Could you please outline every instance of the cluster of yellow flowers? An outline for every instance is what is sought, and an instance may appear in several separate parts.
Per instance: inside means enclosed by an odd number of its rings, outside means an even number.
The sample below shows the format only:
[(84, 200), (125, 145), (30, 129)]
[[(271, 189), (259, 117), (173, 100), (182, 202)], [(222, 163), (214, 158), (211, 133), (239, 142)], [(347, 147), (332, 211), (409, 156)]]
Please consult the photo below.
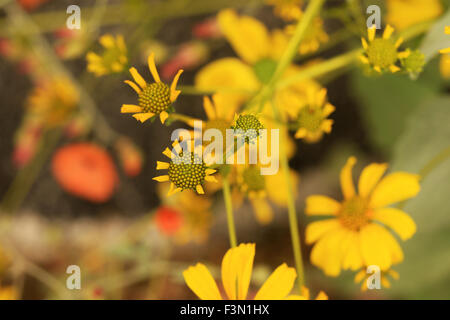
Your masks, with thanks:
[[(283, 29), (268, 30), (264, 24), (252, 17), (238, 14), (234, 9), (221, 10), (216, 17), (222, 33), (238, 56), (217, 59), (203, 67), (195, 76), (195, 87), (199, 90), (213, 92), (212, 98), (204, 97), (205, 120), (178, 115), (172, 105), (181, 93), (176, 87), (183, 70), (179, 70), (170, 86), (161, 81), (155, 63), (154, 53), (148, 57), (148, 66), (155, 82), (148, 83), (134, 67), (129, 70), (135, 82), (125, 81), (138, 95), (138, 104), (122, 104), (121, 113), (132, 113), (134, 118), (141, 122), (158, 118), (164, 124), (167, 119), (181, 120), (193, 128), (195, 121), (200, 121), (202, 129), (216, 128), (224, 133), (226, 129), (252, 130), (279, 128), (284, 132), (293, 129), (295, 138), (315, 144), (332, 131), (333, 120), (328, 117), (337, 109), (328, 101), (327, 90), (317, 81), (309, 77), (273, 91), (272, 98), (255, 104), (253, 100), (255, 94), (270, 83), (284, 54), (288, 48), (297, 22), (303, 18), (303, 1), (286, 1), (274, 0), (267, 3), (274, 6), (274, 13), (286, 21), (288, 25)], [(306, 229), (306, 242), (312, 245), (311, 263), (320, 268), (329, 276), (338, 276), (342, 270), (356, 271), (355, 282), (360, 282), (367, 277), (366, 268), (372, 265), (380, 266), (383, 286), (390, 287), (387, 275), (397, 280), (398, 274), (390, 268), (404, 260), (403, 253), (397, 240), (389, 230), (393, 230), (402, 241), (408, 240), (416, 231), (416, 225), (408, 214), (397, 208), (390, 206), (416, 196), (420, 190), (419, 175), (403, 172), (396, 172), (385, 175), (388, 165), (384, 163), (373, 163), (363, 168), (356, 191), (353, 181), (352, 170), (357, 158), (350, 157), (339, 174), (343, 198), (341, 202), (322, 195), (307, 196), (305, 212), (307, 216), (316, 216), (322, 219), (310, 223)], [(295, 196), (299, 178), (295, 172), (265, 176), (260, 173), (261, 163), (249, 165), (227, 165), (207, 164), (202, 157), (205, 144), (196, 147), (193, 141), (177, 140), (162, 153), (169, 158), (169, 162), (157, 162), (156, 170), (168, 170), (167, 174), (155, 177), (157, 182), (168, 182), (168, 196), (185, 190), (192, 197), (213, 193), (231, 183), (233, 208), (238, 207), (244, 197), (248, 197), (253, 207), (257, 220), (264, 225), (273, 219), (272, 209), (267, 199), (283, 207), (288, 207), (290, 191)], [(274, 271), (256, 294), (249, 294), (255, 248), (255, 244), (241, 244), (227, 251), (222, 261), (222, 281), (225, 292), (223, 296), (206, 266), (200, 263), (185, 270), (183, 276), (189, 288), (201, 299), (246, 299), (250, 296), (255, 299), (309, 299), (308, 288), (301, 288), (301, 295), (290, 295), (298, 272), (283, 263)], [(404, 38), (392, 36), (395, 28), (388, 24), (381, 37), (376, 37), (376, 26), (368, 28), (368, 37), (362, 39), (362, 53), (359, 57), (365, 68), (379, 74), (400, 72), (420, 73), (425, 63), (424, 55), (416, 50), (399, 50)], [(122, 37), (103, 36), (100, 41), (106, 51), (102, 57), (92, 53), (88, 54), (89, 69), (99, 75), (121, 70), (127, 63), (125, 46)], [(297, 50), (300, 55), (317, 51), (328, 39), (321, 18), (314, 18)], [(388, 4), (390, 23), (400, 29), (438, 16), (443, 9), (436, 6), (423, 20), (413, 16), (413, 21), (398, 18), (403, 1), (390, 0)], [(304, 67), (290, 62), (279, 79), (284, 80), (302, 71)], [(286, 134), (284, 151), (289, 159), (294, 153), (293, 143)], [(199, 212), (209, 212), (209, 204), (205, 204)], [(327, 299), (326, 295), (321, 291), (316, 299)], [(188, 152), (180, 146), (187, 142)], [(366, 282), (362, 281), (362, 289), (366, 289)], [(440, 52), (448, 55), (448, 48)], [(248, 150), (251, 141), (246, 138)]]

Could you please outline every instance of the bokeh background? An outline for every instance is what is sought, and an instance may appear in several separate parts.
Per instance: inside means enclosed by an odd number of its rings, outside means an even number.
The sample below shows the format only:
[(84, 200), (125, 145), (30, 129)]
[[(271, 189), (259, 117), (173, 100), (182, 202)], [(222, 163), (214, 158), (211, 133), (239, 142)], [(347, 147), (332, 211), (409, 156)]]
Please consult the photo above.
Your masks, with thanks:
[[(184, 283), (181, 272), (188, 266), (204, 260), (218, 273), (221, 259), (229, 246), (224, 205), (220, 194), (209, 199), (207, 214), (190, 216), (190, 229), (182, 241), (174, 237), (170, 228), (180, 222), (167, 213), (161, 219), (161, 208), (183, 206), (162, 196), (157, 182), (151, 179), (157, 175), (155, 167), (174, 129), (187, 126), (178, 121), (164, 127), (158, 122), (141, 124), (119, 112), (121, 104), (134, 101), (135, 95), (122, 81), (130, 78), (127, 73), (97, 77), (86, 70), (86, 52), (99, 49), (98, 37), (104, 33), (123, 34), (129, 51), (129, 65), (146, 71), (146, 55), (151, 50), (156, 52), (158, 68), (167, 81), (172, 78), (171, 69), (178, 64), (186, 69), (179, 84), (185, 88), (176, 104), (177, 113), (205, 119), (201, 96), (191, 90), (196, 72), (211, 60), (236, 55), (211, 22), (220, 9), (231, 7), (262, 20), (270, 29), (284, 23), (273, 15), (272, 7), (260, 0), (242, 1), (227, 0), (95, 1), (48, 0), (44, 1), (0, 1), (0, 196), (2, 200), (0, 250), (0, 286), (14, 286), (19, 298), (35, 299), (56, 298), (178, 299), (195, 298)], [(357, 172), (370, 161), (388, 161), (392, 169), (419, 173), (433, 158), (450, 146), (450, 82), (439, 72), (440, 57), (433, 56), (418, 79), (394, 75), (373, 78), (367, 76), (357, 67), (346, 68), (321, 79), (328, 89), (329, 99), (338, 110), (331, 116), (335, 122), (332, 134), (324, 137), (320, 143), (309, 144), (296, 140), (296, 152), (289, 165), (301, 175), (296, 200), (302, 232), (309, 219), (303, 214), (305, 197), (313, 193), (327, 194), (340, 200), (338, 174), (348, 155), (358, 156)], [(411, 214), (419, 227), (415, 236), (403, 245), (405, 261), (394, 269), (400, 273), (400, 280), (392, 282), (392, 288), (363, 293), (350, 272), (332, 279), (308, 263), (310, 247), (303, 245), (307, 281), (312, 293), (323, 289), (331, 299), (378, 298), (450, 298), (450, 160), (445, 158), (425, 177), (420, 195), (406, 204), (405, 211)], [(42, 54), (49, 61), (68, 72), (83, 90), (82, 107), (85, 113), (82, 119), (33, 138), (20, 139), (29, 95), (37, 83), (36, 76)], [(52, 171), (52, 160), (56, 152), (66, 145), (79, 142), (96, 144), (108, 153), (117, 179), (112, 192), (105, 200), (96, 202), (71, 194), (61, 187)], [(274, 221), (265, 227), (257, 224), (249, 204), (245, 202), (235, 213), (239, 242), (256, 242), (254, 281), (257, 287), (275, 267), (284, 262), (293, 267), (287, 212), (277, 207)], [(326, 59), (359, 45), (359, 38), (351, 35), (345, 41), (330, 39), (330, 44), (315, 54), (299, 58), (300, 65), (312, 59)], [(82, 29), (74, 35), (64, 34), (67, 7), (73, 4), (81, 6)], [(75, 292), (65, 290), (66, 268), (72, 264), (80, 265), (82, 272), (82, 290)], [(345, 27), (337, 18), (325, 18), (324, 28), (330, 36)], [(442, 1), (442, 13), (434, 20), (449, 24), (448, 1)], [(346, 1), (327, 1), (326, 8), (330, 11)], [(383, 9), (383, 18), (386, 11), (385, 1), (376, 1)], [(411, 41), (423, 42), (427, 35), (423, 35)], [(116, 146), (118, 136), (126, 145)]]

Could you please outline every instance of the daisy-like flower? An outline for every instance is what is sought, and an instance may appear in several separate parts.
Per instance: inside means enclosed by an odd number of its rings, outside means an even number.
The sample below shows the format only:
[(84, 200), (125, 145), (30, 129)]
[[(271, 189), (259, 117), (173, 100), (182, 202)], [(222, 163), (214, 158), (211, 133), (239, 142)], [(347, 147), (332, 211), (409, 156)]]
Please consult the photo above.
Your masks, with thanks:
[(129, 70), (135, 82), (125, 80), (125, 82), (135, 90), (139, 98), (139, 105), (124, 104), (121, 109), (121, 113), (134, 113), (133, 117), (142, 123), (154, 116), (159, 115), (162, 124), (164, 124), (169, 115), (168, 110), (171, 105), (178, 97), (181, 91), (176, 89), (177, 83), (183, 70), (179, 70), (172, 82), (170, 87), (161, 81), (155, 65), (154, 53), (151, 53), (148, 58), (148, 65), (155, 82), (150, 84), (147, 83), (134, 67)]
[(301, 108), (297, 116), (296, 123), (298, 128), (295, 134), (295, 138), (303, 139), (308, 142), (313, 143), (321, 139), (324, 133), (330, 133), (332, 128), (333, 120), (327, 118), (333, 111), (334, 113), (335, 107), (327, 101), (327, 90), (324, 88), (318, 91), (316, 90), (309, 92), (309, 103)]
[(36, 87), (33, 90), (27, 101), (27, 115), (44, 124), (49, 127), (52, 127), (65, 124), (74, 111), (79, 101), (79, 93), (70, 80), (63, 77), (55, 77), (55, 78), (44, 81)]
[(421, 0), (386, 0), (387, 14), (386, 19), (387, 23), (392, 25), (399, 30), (403, 30), (413, 25), (423, 22), (432, 20), (441, 15), (444, 9), (440, 0), (429, 0), (425, 1)]
[[(230, 105), (239, 106), (250, 98), (252, 93), (258, 90), (271, 79), (276, 69), (278, 61), (286, 49), (290, 37), (285, 31), (278, 29), (269, 31), (263, 23), (250, 16), (241, 16), (231, 9), (227, 9), (219, 12), (217, 19), (222, 32), (237, 54), (239, 58), (230, 57), (219, 59), (207, 65), (198, 72), (195, 79), (195, 84), (199, 89), (216, 91), (223, 90), (223, 94), (226, 94)], [(296, 113), (299, 102), (305, 100), (305, 89), (309, 86), (318, 86), (317, 82), (309, 80), (296, 83), (277, 91), (275, 97), (278, 107), (283, 114), (292, 115)], [(301, 68), (291, 63), (282, 77), (287, 78), (298, 72)], [(271, 111), (270, 104), (267, 109)]]
[(393, 265), (403, 261), (403, 252), (397, 241), (385, 227), (392, 229), (404, 241), (410, 238), (416, 231), (416, 225), (408, 214), (399, 209), (387, 206), (416, 196), (420, 190), (419, 175), (402, 172), (397, 172), (389, 174), (382, 178), (387, 168), (387, 164), (372, 163), (363, 169), (358, 184), (358, 194), (355, 190), (352, 178), (352, 169), (357, 160), (351, 156), (341, 171), (340, 178), (344, 200), (340, 203), (328, 197), (319, 195), (312, 195), (307, 198), (305, 211), (307, 215), (326, 216), (332, 216), (332, 218), (314, 222), (308, 225), (306, 231), (306, 242), (310, 244), (315, 243), (311, 253), (311, 263), (323, 269), (328, 276), (336, 276), (340, 274), (341, 269), (350, 269), (356, 271), (364, 266), (373, 265), (378, 265), (383, 272), (387, 270)]
[(177, 139), (172, 145), (173, 149), (166, 148), (163, 153), (166, 156), (170, 159), (170, 162), (165, 162), (157, 161), (157, 170), (168, 170), (168, 174), (152, 178), (159, 182), (171, 181), (168, 196), (187, 189), (195, 190), (199, 194), (204, 194), (203, 184), (207, 181), (212, 182), (216, 181), (215, 177), (210, 175), (216, 172), (216, 170), (209, 168), (204, 162), (202, 157), (203, 153), (203, 147), (201, 146), (194, 148), (194, 141), (186, 141), (185, 151)]
[(273, 10), (275, 15), (281, 18), (286, 21), (290, 21), (297, 20), (302, 16), (303, 12), (301, 8), (303, 4), (303, 0), (266, 0), (266, 4), (273, 6)]
[(123, 36), (119, 35), (115, 37), (109, 34), (107, 34), (100, 37), (99, 41), (104, 49), (101, 55), (93, 52), (88, 52), (86, 56), (88, 64), (87, 68), (89, 72), (93, 73), (97, 76), (102, 76), (107, 74), (118, 73), (122, 72), (126, 68), (128, 61), (127, 54), (127, 50)]
[[(388, 270), (380, 272), (380, 284), (385, 288), (390, 288), (391, 284), (388, 277), (393, 278), (391, 279), (398, 280), (399, 278), (399, 274), (395, 270), (389, 269)], [(367, 291), (368, 287), (367, 286), (367, 279), (373, 274), (370, 274), (366, 273), (366, 269), (364, 268), (358, 272), (355, 276), (354, 281), (356, 283), (361, 283), (361, 291)]]
[[(208, 269), (204, 264), (200, 263), (190, 267), (183, 272), (184, 279), (188, 287), (202, 300), (220, 300), (224, 299), (235, 300), (247, 300), (253, 268), (253, 264), (255, 253), (255, 244), (250, 243), (248, 244), (241, 244), (237, 247), (229, 249), (222, 260), (221, 274), (224, 291), (224, 297), (221, 293), (214, 279)], [(289, 267), (284, 262), (268, 278), (253, 298), (255, 300), (279, 300), (288, 298), (297, 276), (295, 269)]]
[(360, 60), (365, 64), (370, 66), (374, 70), (380, 73), (387, 71), (394, 73), (400, 71), (400, 69), (396, 64), (397, 60), (405, 58), (409, 55), (409, 51), (398, 52), (398, 49), (403, 42), (403, 38), (399, 38), (394, 42), (391, 37), (395, 29), (389, 25), (386, 26), (382, 38), (375, 38), (376, 30), (376, 26), (374, 25), (368, 29), (368, 42), (365, 38), (361, 38), (362, 43), (365, 53), (360, 56)]
[(241, 113), (240, 115), (236, 114), (234, 118), (234, 123), (231, 127), (234, 131), (235, 135), (240, 136), (245, 139), (245, 143), (255, 143), (256, 139), (260, 135), (260, 130), (264, 129), (263, 125), (260, 121), (258, 116), (254, 114), (248, 113)]

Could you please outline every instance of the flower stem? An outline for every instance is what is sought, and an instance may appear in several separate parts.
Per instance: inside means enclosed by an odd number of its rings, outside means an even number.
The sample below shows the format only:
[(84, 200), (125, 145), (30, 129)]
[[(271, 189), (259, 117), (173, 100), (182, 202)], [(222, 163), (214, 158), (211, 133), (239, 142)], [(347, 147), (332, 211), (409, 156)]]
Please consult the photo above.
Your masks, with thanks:
[(234, 221), (232, 203), (230, 190), (230, 186), (229, 182), (228, 177), (224, 177), (223, 180), (223, 193), (226, 210), (227, 216), (227, 221), (231, 247), (233, 248), (237, 246), (237, 241)]

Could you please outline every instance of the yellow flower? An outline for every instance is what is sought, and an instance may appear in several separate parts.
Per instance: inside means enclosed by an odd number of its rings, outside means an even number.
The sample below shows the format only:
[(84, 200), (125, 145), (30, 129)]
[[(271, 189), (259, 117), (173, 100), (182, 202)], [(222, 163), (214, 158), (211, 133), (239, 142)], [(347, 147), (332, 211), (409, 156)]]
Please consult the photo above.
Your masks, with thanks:
[(286, 21), (299, 20), (303, 13), (301, 8), (303, 4), (303, 0), (266, 0), (266, 3), (274, 7), (273, 10), (275, 15), (278, 16)]
[(86, 56), (88, 64), (87, 69), (91, 72), (98, 76), (115, 73), (120, 73), (125, 69), (128, 62), (127, 54), (127, 50), (123, 36), (121, 35), (114, 37), (109, 34), (101, 36), (99, 40), (104, 49), (103, 53), (99, 55), (93, 52), (88, 52)]
[[(222, 282), (225, 293), (225, 299), (234, 300), (247, 300), (253, 267), (253, 263), (255, 254), (255, 244), (241, 244), (237, 247), (228, 250), (222, 261), (221, 274)], [(295, 279), (297, 275), (295, 269), (288, 267), (284, 262), (272, 273), (255, 295), (254, 300), (279, 300), (288, 298), (289, 294), (293, 288)], [(188, 287), (202, 300), (222, 300), (223, 298), (215, 281), (211, 274), (205, 265), (198, 262), (195, 266), (191, 266), (183, 272), (184, 279)]]
[(440, 0), (429, 0), (425, 1), (421, 0), (387, 0), (387, 22), (396, 28), (402, 30), (416, 24), (431, 20), (441, 15), (443, 11), (443, 7)]
[[(440, 50), (441, 55), (442, 54), (440, 62), (440, 68), (441, 74), (444, 79), (450, 79), (450, 48), (448, 48)], [(445, 33), (450, 36), (450, 26), (446, 26), (445, 29)]]
[(306, 141), (311, 143), (316, 142), (321, 139), (324, 133), (330, 133), (332, 128), (333, 120), (327, 118), (335, 109), (335, 107), (326, 101), (327, 90), (324, 88), (318, 91), (310, 91), (309, 96), (309, 104), (301, 108), (297, 116), (296, 123), (298, 128), (295, 134), (295, 138), (303, 139)]
[[(214, 61), (203, 68), (197, 73), (195, 80), (196, 87), (203, 90), (223, 91), (228, 97), (229, 103), (235, 108), (250, 98), (252, 93), (256, 92), (259, 88), (270, 80), (277, 66), (277, 62), (285, 51), (290, 37), (284, 31), (277, 29), (269, 32), (263, 23), (249, 16), (239, 16), (234, 10), (226, 9), (218, 13), (218, 20), (221, 30), (241, 60), (237, 58), (225, 58)], [(277, 92), (275, 97), (277, 101), (277, 105), (283, 114), (291, 115), (295, 113), (301, 105), (297, 103), (305, 100), (304, 92), (306, 87), (319, 85), (314, 81), (303, 81), (289, 86)], [(294, 65), (290, 65), (283, 76), (287, 77), (298, 72), (300, 68)]]
[[(329, 38), (328, 34), (324, 31), (323, 20), (319, 17), (315, 17), (311, 23), (308, 27), (304, 38), (299, 46), (299, 53), (302, 55), (315, 52), (319, 49), (321, 44), (328, 42)], [(293, 24), (287, 26), (285, 30), (288, 35), (293, 35), (297, 24)]]
[(197, 195), (194, 191), (188, 190), (178, 193), (171, 197), (165, 197), (171, 184), (161, 183), (158, 189), (158, 193), (164, 205), (175, 208), (181, 215), (181, 224), (179, 230), (177, 230), (173, 236), (174, 241), (179, 245), (183, 245), (190, 242), (199, 243), (204, 243), (208, 238), (213, 218), (211, 210), (212, 200), (207, 196), (203, 196)]
[(0, 287), (0, 300), (16, 300), (17, 298), (17, 291), (14, 287), (10, 286), (6, 287)]
[(387, 206), (416, 196), (420, 190), (419, 179), (418, 175), (402, 172), (392, 173), (381, 179), (387, 168), (387, 164), (372, 163), (363, 169), (358, 184), (358, 193), (356, 193), (352, 178), (352, 168), (356, 162), (355, 157), (350, 157), (341, 171), (340, 178), (344, 200), (340, 203), (328, 197), (319, 195), (312, 195), (307, 198), (305, 211), (307, 215), (326, 216), (333, 216), (333, 218), (314, 222), (308, 225), (306, 231), (306, 242), (310, 244), (315, 243), (311, 253), (311, 263), (323, 269), (328, 276), (337, 276), (342, 269), (357, 270), (364, 266), (371, 265), (377, 265), (384, 271), (403, 260), (403, 252), (397, 241), (383, 225), (395, 231), (402, 240), (408, 240), (416, 231), (416, 225), (409, 215), (401, 210)]
[[(399, 280), (399, 273), (394, 270), (390, 269), (385, 271), (381, 271), (380, 276), (380, 284), (385, 288), (390, 288), (391, 285), (389, 280), (388, 277), (389, 276), (395, 280)], [(362, 291), (366, 291), (368, 289), (367, 284), (367, 280), (370, 275), (371, 277), (371, 274), (367, 274), (365, 268), (361, 270), (356, 274), (354, 279), (355, 283), (361, 283), (361, 289)]]
[(168, 117), (168, 110), (171, 105), (177, 98), (181, 91), (175, 89), (179, 78), (183, 70), (179, 70), (172, 82), (170, 87), (161, 81), (155, 65), (154, 56), (152, 52), (148, 58), (148, 65), (155, 82), (151, 84), (147, 83), (134, 67), (129, 70), (135, 82), (125, 80), (125, 82), (135, 90), (139, 97), (139, 105), (124, 104), (121, 109), (121, 113), (134, 113), (133, 117), (139, 121), (144, 122), (155, 115), (159, 115), (162, 124)]
[(34, 118), (38, 121), (42, 122), (51, 127), (64, 124), (72, 114), (79, 100), (79, 93), (70, 80), (63, 77), (54, 77), (54, 78), (47, 80), (34, 88), (27, 102), (28, 115)]
[(363, 38), (361, 39), (365, 54), (361, 55), (360, 59), (363, 63), (368, 65), (379, 73), (381, 73), (387, 70), (393, 73), (397, 72), (401, 69), (395, 65), (399, 58), (403, 59), (409, 55), (409, 51), (398, 52), (398, 49), (404, 40), (400, 37), (395, 43), (391, 38), (394, 29), (389, 25), (387, 25), (383, 34), (382, 38), (375, 38), (376, 26), (374, 25), (370, 28), (368, 28), (368, 42)]
[(168, 174), (152, 178), (159, 182), (171, 181), (168, 196), (187, 189), (195, 190), (199, 194), (204, 194), (203, 185), (205, 181), (213, 182), (217, 180), (212, 175), (216, 170), (207, 167), (202, 158), (203, 154), (202, 146), (195, 148), (193, 147), (194, 141), (186, 142), (185, 151), (182, 147), (178, 140), (172, 144), (173, 150), (166, 148), (163, 154), (171, 159), (169, 163), (165, 162), (157, 161), (157, 170), (168, 169)]

